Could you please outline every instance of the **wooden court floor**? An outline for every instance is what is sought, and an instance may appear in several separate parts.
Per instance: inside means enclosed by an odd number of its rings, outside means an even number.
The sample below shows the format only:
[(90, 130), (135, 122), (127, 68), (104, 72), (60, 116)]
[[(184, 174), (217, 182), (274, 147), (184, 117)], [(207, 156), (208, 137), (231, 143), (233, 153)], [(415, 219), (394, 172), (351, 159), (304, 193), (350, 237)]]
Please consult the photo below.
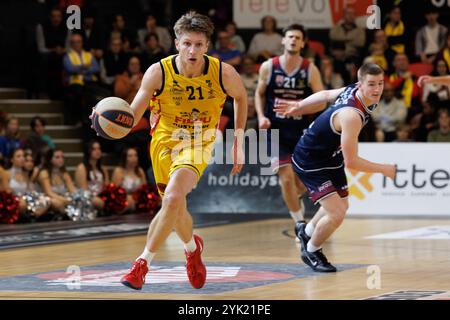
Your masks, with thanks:
[[(10, 288), (0, 287), (0, 299), (288, 299), (361, 299), (401, 290), (437, 290), (450, 291), (450, 241), (443, 239), (432, 240), (404, 239), (367, 239), (366, 237), (386, 233), (438, 225), (450, 225), (450, 220), (436, 219), (377, 219), (347, 218), (342, 226), (324, 246), (324, 251), (333, 264), (356, 264), (361, 266), (331, 274), (315, 274), (307, 277), (213, 294), (203, 294), (201, 289), (194, 294), (160, 293), (145, 293), (128, 290), (120, 292), (104, 292), (63, 291), (59, 292), (15, 291)], [(293, 236), (291, 220), (282, 218), (196, 229), (196, 232), (203, 236), (205, 242), (204, 263), (231, 263), (235, 265), (242, 263), (303, 265), (299, 258), (299, 248), (292, 238), (283, 233), (284, 229)], [(0, 251), (0, 278), (65, 269), (70, 265), (89, 266), (100, 264), (120, 262), (130, 262), (142, 251), (146, 236), (131, 236), (104, 240), (86, 241), (74, 243), (50, 245)], [(154, 261), (178, 261), (183, 266), (184, 257), (182, 245), (174, 232), (157, 255)], [(376, 266), (380, 288), (368, 288), (368, 266)]]

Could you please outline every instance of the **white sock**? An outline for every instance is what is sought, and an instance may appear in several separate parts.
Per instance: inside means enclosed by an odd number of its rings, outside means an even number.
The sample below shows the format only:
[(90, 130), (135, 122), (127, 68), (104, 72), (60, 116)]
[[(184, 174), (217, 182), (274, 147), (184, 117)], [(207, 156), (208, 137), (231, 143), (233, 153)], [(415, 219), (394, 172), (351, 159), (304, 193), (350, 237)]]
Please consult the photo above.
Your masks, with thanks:
[(312, 237), (312, 235), (314, 231), (315, 228), (313, 224), (311, 222), (307, 224), (305, 228), (305, 233), (310, 237)]
[(150, 263), (154, 257), (156, 253), (150, 252), (145, 246), (143, 253), (135, 260), (141, 259), (139, 258), (146, 260), (148, 265)]
[(310, 240), (307, 244), (307, 251), (310, 252), (314, 252), (322, 248), (320, 247), (322, 246), (317, 247), (311, 243), (313, 242), (311, 241)]
[(299, 221), (304, 220), (304, 209), (302, 206), (298, 211), (294, 212), (293, 211), (289, 211), (292, 218), (293, 218), (295, 222)]
[(197, 246), (193, 237), (192, 237), (190, 241), (186, 243), (184, 243), (184, 247), (186, 252), (194, 252), (197, 248)]

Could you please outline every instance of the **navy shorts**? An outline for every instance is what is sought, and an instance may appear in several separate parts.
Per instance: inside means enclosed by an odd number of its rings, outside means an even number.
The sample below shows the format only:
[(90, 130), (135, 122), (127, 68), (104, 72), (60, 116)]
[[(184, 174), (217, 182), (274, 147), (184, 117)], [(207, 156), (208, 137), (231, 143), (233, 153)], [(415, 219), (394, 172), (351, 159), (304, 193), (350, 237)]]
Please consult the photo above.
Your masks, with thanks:
[(333, 194), (337, 193), (341, 198), (345, 198), (349, 195), (346, 175), (345, 172), (344, 165), (338, 168), (328, 169), (318, 169), (317, 171), (303, 170), (294, 162), (293, 168), (299, 178), (305, 186), (312, 201), (316, 204), (321, 200)]

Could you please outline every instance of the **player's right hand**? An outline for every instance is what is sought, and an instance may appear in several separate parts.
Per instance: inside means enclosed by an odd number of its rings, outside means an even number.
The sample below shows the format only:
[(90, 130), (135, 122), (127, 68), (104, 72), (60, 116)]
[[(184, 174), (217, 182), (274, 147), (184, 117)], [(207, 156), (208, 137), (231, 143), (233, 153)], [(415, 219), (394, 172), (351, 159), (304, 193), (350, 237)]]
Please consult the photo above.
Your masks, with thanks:
[(291, 117), (300, 116), (301, 112), (298, 107), (298, 101), (296, 100), (292, 100), (276, 98), (273, 110), (276, 113), (281, 115), (285, 117)]
[(420, 76), (417, 83), (418, 83), (418, 86), (421, 87), (425, 84), (429, 82), (432, 78), (431, 76), (427, 75), (422, 75), (424, 76)]
[(385, 169), (383, 173), (383, 175), (393, 180), (395, 179), (397, 171), (397, 166), (395, 165), (385, 165)]
[(258, 118), (258, 123), (259, 129), (269, 129), (271, 125), (270, 119), (269, 119), (266, 117), (263, 116)]

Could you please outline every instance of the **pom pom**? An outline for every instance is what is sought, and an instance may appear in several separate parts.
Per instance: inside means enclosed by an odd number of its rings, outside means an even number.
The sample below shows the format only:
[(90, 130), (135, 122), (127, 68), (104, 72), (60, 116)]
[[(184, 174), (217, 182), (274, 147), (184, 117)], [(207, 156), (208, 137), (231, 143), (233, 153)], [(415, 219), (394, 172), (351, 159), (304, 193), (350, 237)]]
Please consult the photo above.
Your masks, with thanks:
[(18, 220), (20, 212), (19, 209), (19, 199), (11, 193), (8, 193), (3, 190), (0, 194), (0, 223), (11, 224)]
[(148, 212), (152, 217), (157, 213), (161, 206), (161, 198), (158, 193), (155, 187), (154, 187), (149, 184), (144, 184), (137, 189), (137, 190), (133, 192), (132, 196), (136, 203), (136, 212)]
[(97, 196), (103, 200), (105, 204), (103, 208), (106, 214), (112, 214), (122, 212), (126, 208), (128, 204), (126, 191), (122, 187), (113, 185), (112, 183), (104, 187), (104, 189)]

